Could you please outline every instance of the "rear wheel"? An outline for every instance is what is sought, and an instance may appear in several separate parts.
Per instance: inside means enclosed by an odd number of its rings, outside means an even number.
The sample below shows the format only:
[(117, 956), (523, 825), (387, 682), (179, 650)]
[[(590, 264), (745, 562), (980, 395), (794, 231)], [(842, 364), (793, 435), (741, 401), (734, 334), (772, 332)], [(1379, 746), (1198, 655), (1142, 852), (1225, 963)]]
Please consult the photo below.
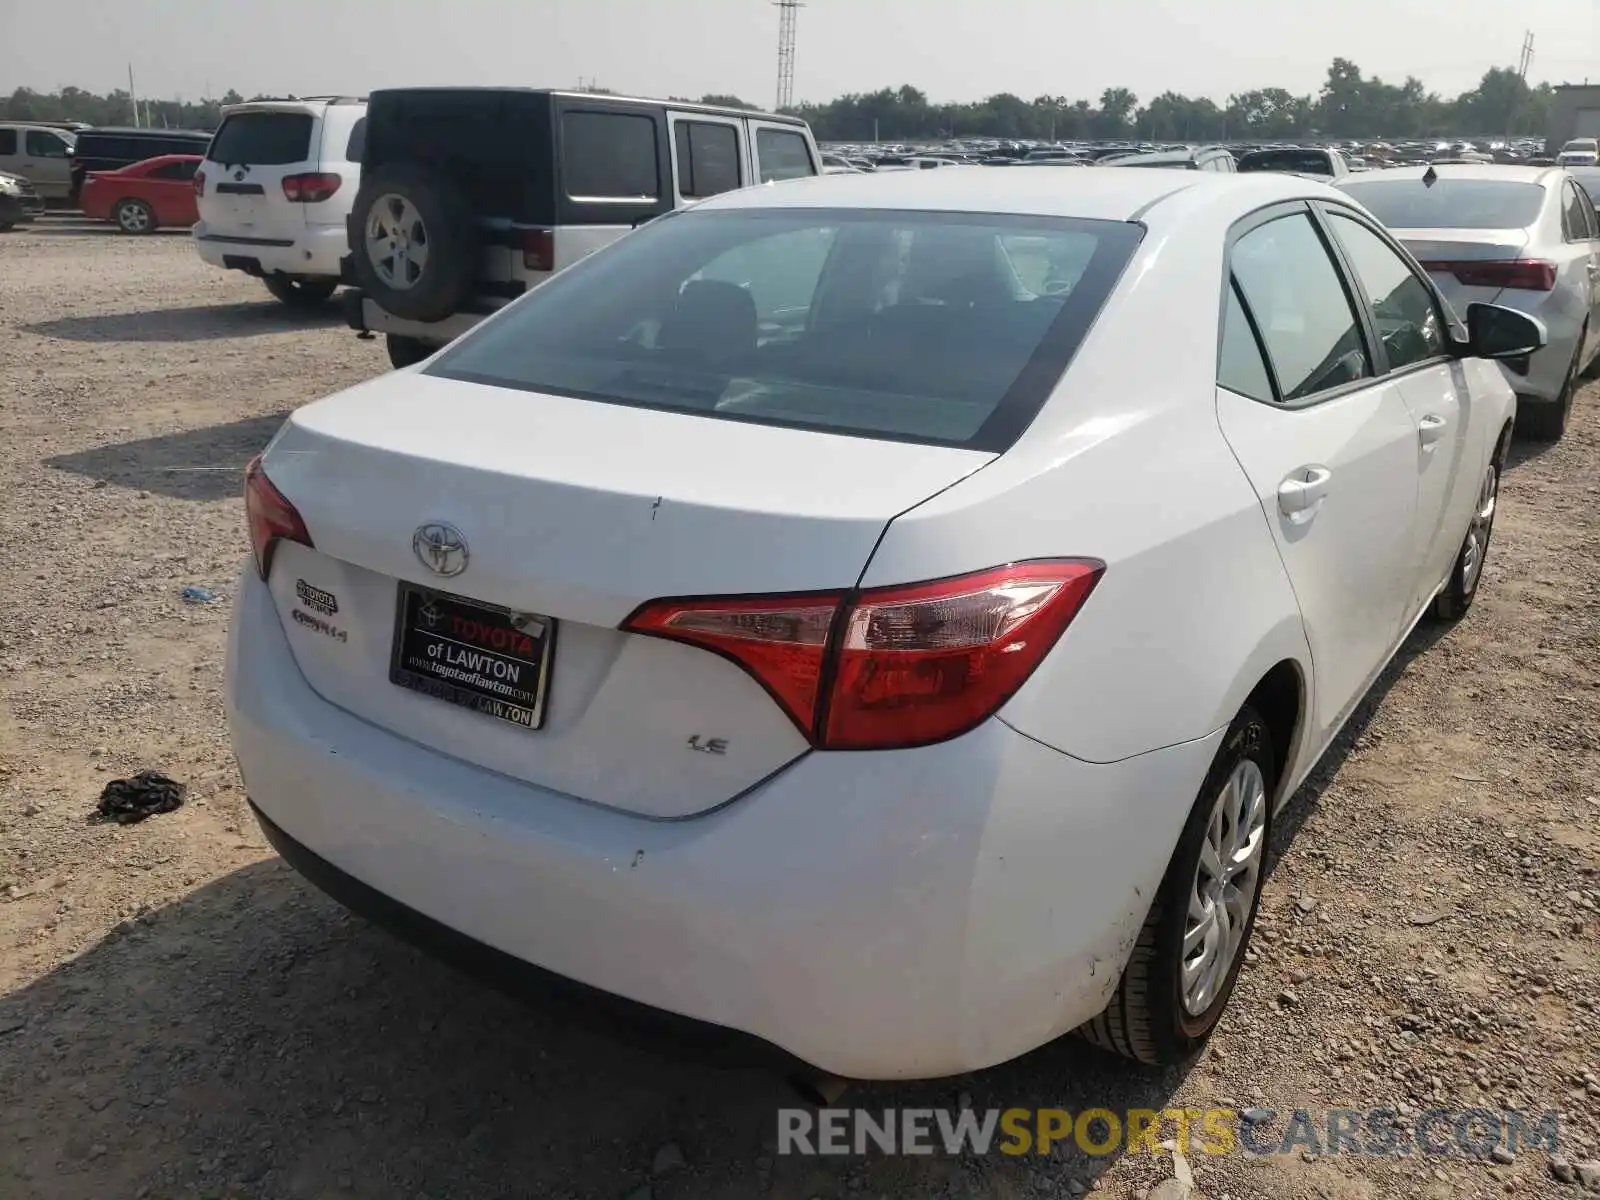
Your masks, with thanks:
[(152, 208), (145, 202), (137, 199), (129, 198), (118, 202), (113, 211), (113, 219), (122, 232), (131, 235), (143, 235), (151, 233), (157, 228), (156, 218)]
[(286, 305), (298, 308), (314, 308), (326, 302), (338, 287), (338, 281), (333, 279), (300, 279), (276, 273), (263, 276), (263, 282), (271, 294)]
[(386, 345), (391, 364), (397, 369), (411, 366), (424, 360), (434, 354), (434, 347), (418, 339), (402, 335), (388, 334), (386, 338)]
[(1081, 1030), (1095, 1044), (1152, 1066), (1179, 1063), (1197, 1051), (1218, 1022), (1230, 995), (1252, 930), (1258, 906), (1277, 770), (1269, 730), (1261, 716), (1248, 705), (1231, 724), (1198, 796), (1110, 1006)]
[(1531, 439), (1548, 442), (1558, 440), (1564, 435), (1568, 418), (1578, 385), (1580, 357), (1585, 334), (1581, 334), (1561, 390), (1555, 402), (1528, 405), (1518, 404), (1517, 429)]

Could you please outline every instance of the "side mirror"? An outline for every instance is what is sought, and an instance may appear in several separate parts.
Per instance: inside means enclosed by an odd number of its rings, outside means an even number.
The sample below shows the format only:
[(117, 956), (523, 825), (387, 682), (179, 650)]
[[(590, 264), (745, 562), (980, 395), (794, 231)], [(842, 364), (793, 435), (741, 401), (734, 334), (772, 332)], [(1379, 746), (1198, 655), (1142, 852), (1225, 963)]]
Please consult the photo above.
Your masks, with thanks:
[(1507, 359), (1527, 356), (1546, 345), (1548, 336), (1545, 326), (1540, 320), (1520, 311), (1499, 305), (1476, 302), (1468, 305), (1466, 317), (1468, 340), (1463, 352), (1466, 356), (1494, 359)]

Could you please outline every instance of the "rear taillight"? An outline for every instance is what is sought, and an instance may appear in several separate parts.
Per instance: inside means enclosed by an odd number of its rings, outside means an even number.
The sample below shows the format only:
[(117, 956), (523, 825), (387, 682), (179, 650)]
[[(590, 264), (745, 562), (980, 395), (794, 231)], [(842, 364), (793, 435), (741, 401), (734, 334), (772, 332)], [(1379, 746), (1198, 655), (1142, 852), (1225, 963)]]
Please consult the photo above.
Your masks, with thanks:
[(519, 236), (523, 255), (524, 269), (531, 271), (548, 272), (553, 270), (554, 254), (553, 231), (546, 229), (524, 229)]
[(1426, 261), (1421, 264), (1427, 271), (1454, 275), (1465, 286), (1504, 288), (1524, 290), (1549, 291), (1554, 288), (1556, 279), (1556, 266), (1544, 260), (1512, 260), (1462, 261)]
[(282, 186), (285, 198), (293, 202), (315, 203), (327, 200), (338, 191), (342, 183), (341, 175), (333, 173), (302, 173), (283, 177)]
[(203, 171), (197, 170), (193, 178), (194, 193), (198, 197), (203, 197), (205, 193), (205, 175)]
[(1025, 562), (933, 582), (868, 590), (857, 593), (667, 600), (644, 605), (623, 624), (622, 629), (697, 645), (730, 659), (762, 683), (815, 746), (830, 749), (885, 749), (927, 744), (963, 734), (994, 713), (1022, 685), (1071, 622), (1105, 570), (1103, 562), (1075, 559)]
[(254, 555), (261, 578), (265, 580), (268, 576), (277, 541), (285, 539), (311, 548), (313, 543), (302, 519), (294, 507), (271, 482), (264, 472), (259, 454), (247, 466), (245, 472), (245, 497), (247, 521)]

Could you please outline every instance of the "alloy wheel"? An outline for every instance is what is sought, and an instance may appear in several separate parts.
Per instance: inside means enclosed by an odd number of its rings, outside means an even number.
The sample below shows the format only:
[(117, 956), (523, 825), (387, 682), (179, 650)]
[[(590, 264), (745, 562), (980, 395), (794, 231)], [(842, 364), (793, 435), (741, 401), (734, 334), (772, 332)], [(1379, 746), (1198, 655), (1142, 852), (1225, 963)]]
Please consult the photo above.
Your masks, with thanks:
[(1260, 766), (1250, 758), (1238, 762), (1211, 809), (1190, 893), (1182, 946), (1181, 986), (1184, 1009), (1193, 1017), (1206, 1012), (1217, 998), (1241, 950), (1260, 880), (1267, 818), (1266, 784)]
[(429, 241), (426, 227), (416, 206), (400, 194), (386, 193), (378, 198), (370, 210), (365, 231), (365, 250), (376, 273), (386, 286), (399, 290), (409, 290), (419, 282), (426, 268), (429, 255)]
[(1461, 590), (1464, 595), (1471, 595), (1478, 584), (1486, 557), (1497, 502), (1498, 482), (1498, 465), (1492, 462), (1488, 467), (1483, 481), (1461, 558)]

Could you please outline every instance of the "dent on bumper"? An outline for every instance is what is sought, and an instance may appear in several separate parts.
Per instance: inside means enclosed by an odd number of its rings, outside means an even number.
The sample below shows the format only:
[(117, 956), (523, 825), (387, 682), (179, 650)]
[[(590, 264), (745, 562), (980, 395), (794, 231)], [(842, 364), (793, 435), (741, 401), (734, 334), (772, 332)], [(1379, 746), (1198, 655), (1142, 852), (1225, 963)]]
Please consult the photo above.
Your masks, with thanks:
[(230, 639), (227, 699), (234, 746), (253, 802), (278, 830), (356, 881), (476, 943), (632, 1001), (753, 1035), (825, 1071), (852, 1078), (930, 1078), (993, 1065), (1042, 1044), (1096, 1014), (1110, 996), (1216, 743), (1215, 737), (1104, 766), (1080, 763), (993, 722), (956, 741), (912, 751), (811, 755), (735, 803), (699, 818), (663, 823), (589, 805), (478, 769), (399, 739), (321, 700), (298, 673), (266, 590), (248, 569), (240, 584)]

